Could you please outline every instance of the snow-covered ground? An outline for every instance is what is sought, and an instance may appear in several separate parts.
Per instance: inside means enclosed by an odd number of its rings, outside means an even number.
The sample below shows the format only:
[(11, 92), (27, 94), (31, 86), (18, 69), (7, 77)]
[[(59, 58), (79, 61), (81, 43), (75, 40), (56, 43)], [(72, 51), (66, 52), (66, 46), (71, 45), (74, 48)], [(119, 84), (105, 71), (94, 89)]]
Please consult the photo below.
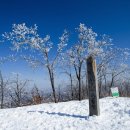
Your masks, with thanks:
[(0, 110), (0, 130), (130, 130), (130, 98), (117, 98), (107, 97), (109, 98), (100, 99), (100, 107), (101, 115), (97, 117), (98, 116), (94, 116), (90, 117), (87, 115), (89, 114), (88, 107), (88, 100), (84, 100), (80, 102), (78, 101), (72, 101), (63, 103), (53, 104), (55, 103), (37, 105), (33, 106), (24, 107), (11, 109), (6, 109)]

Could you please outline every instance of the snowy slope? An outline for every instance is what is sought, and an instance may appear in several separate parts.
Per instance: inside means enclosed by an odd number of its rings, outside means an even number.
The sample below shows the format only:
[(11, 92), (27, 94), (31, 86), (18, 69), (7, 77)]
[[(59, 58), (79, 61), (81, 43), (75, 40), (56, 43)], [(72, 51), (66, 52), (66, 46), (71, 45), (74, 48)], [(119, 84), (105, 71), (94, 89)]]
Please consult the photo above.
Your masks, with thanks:
[(10, 109), (0, 110), (0, 130), (130, 130), (130, 98), (113, 98), (109, 97), (109, 98), (100, 99), (100, 101), (101, 115), (97, 117), (96, 116), (90, 117), (88, 115), (88, 100), (84, 100), (80, 102), (78, 101), (74, 101), (62, 103), (54, 104), (55, 103), (48, 104), (44, 104), (32, 106), (18, 108)]

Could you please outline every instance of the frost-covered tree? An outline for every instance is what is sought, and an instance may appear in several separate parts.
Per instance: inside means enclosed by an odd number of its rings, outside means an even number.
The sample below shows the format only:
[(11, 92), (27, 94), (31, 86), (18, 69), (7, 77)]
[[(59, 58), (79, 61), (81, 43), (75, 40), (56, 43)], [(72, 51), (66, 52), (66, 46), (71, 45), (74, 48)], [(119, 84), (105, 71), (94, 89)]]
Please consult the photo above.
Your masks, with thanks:
[(111, 76), (111, 80), (110, 87), (114, 86), (114, 82), (118, 81), (118, 78), (119, 80), (122, 76), (122, 74), (125, 74), (128, 70), (129, 72), (128, 60), (130, 56), (129, 49), (127, 48), (121, 49), (123, 48), (115, 48), (117, 49), (113, 49), (113, 60), (111, 60), (107, 66), (108, 66), (107, 68), (107, 72), (109, 76), (110, 78)]
[(56, 98), (55, 83), (55, 72), (56, 66), (58, 62), (58, 58), (59, 58), (63, 50), (67, 45), (68, 37), (68, 32), (65, 30), (62, 35), (63, 36), (59, 37), (59, 41), (57, 49), (53, 56), (50, 53), (53, 46), (53, 44), (50, 39), (50, 37), (51, 36), (47, 35), (43, 38), (39, 36), (38, 31), (37, 33), (38, 29), (36, 25), (35, 25), (32, 27), (27, 27), (24, 22), (23, 24), (13, 24), (12, 29), (12, 31), (8, 33), (4, 33), (3, 36), (6, 39), (10, 41), (13, 45), (12, 49), (18, 51), (24, 51), (22, 50), (29, 51), (30, 54), (31, 52), (31, 55), (26, 55), (22, 56), (26, 61), (30, 63), (32, 67), (37, 67), (39, 66), (46, 67), (48, 71), (51, 85), (53, 93), (54, 101), (57, 102)]
[[(106, 77), (105, 76), (109, 74), (108, 80), (110, 80), (110, 76), (111, 78), (112, 76), (111, 83), (110, 87), (112, 87), (115, 79), (119, 79), (117, 78), (121, 76), (121, 74), (122, 74), (129, 70), (128, 67), (127, 62), (130, 54), (128, 48), (120, 48), (114, 47), (113, 43), (112, 45), (112, 40), (109, 36), (105, 35), (100, 36), (96, 33), (90, 28), (87, 28), (84, 24), (80, 24), (79, 28), (78, 29), (79, 33), (79, 37), (80, 41), (79, 43), (82, 43), (85, 50), (85, 59), (91, 56), (95, 57), (97, 61), (97, 67), (98, 77), (100, 81), (99, 83), (103, 82), (103, 78), (102, 80), (103, 76), (105, 80)], [(111, 73), (111, 77), (110, 75)], [(99, 86), (101, 86), (100, 84)]]
[(84, 47), (81, 47), (85, 50), (82, 52), (85, 52), (84, 58), (85, 56), (86, 60), (89, 56), (93, 56), (96, 57), (102, 54), (103, 52), (104, 54), (104, 49), (111, 45), (111, 39), (105, 35), (99, 36), (98, 35), (98, 34), (93, 31), (92, 28), (88, 28), (85, 24), (80, 24), (78, 28), (77, 27), (78, 33), (78, 41), (77, 43), (82, 45)]
[(84, 58), (82, 54), (83, 50), (84, 52), (84, 47), (83, 49), (81, 45), (77, 45), (73, 47), (67, 51), (67, 55), (68, 55), (70, 59), (70, 63), (73, 65), (77, 80), (78, 80), (78, 84), (79, 94), (79, 100), (81, 100), (81, 79), (82, 75), (81, 77), (82, 66), (84, 61), (83, 57)]
[(71, 99), (73, 100), (74, 98), (74, 94), (73, 90), (74, 84), (74, 75), (73, 71), (74, 73), (73, 67), (73, 63), (72, 65), (71, 59), (68, 54), (68, 50), (66, 53), (63, 53), (61, 58), (60, 59), (60, 66), (62, 73), (66, 75), (69, 79), (69, 84), (71, 92), (70, 91), (71, 95)]
[[(98, 63), (97, 67), (97, 71), (99, 83), (99, 88), (100, 92), (99, 92), (102, 97), (105, 90), (107, 93), (108, 89), (110, 94), (110, 87), (114, 86), (115, 79), (116, 80), (120, 78), (123, 73), (124, 75), (126, 71), (129, 70), (128, 64), (127, 63), (129, 56), (129, 49), (125, 48), (119, 48), (114, 46), (110, 46), (112, 47), (107, 48), (102, 55), (100, 55), (97, 59)], [(110, 85), (107, 84), (110, 83)]]
[(83, 66), (85, 62), (89, 56), (92, 56), (96, 58), (100, 56), (104, 53), (104, 51), (107, 47), (111, 45), (112, 44), (108, 41), (111, 41), (111, 39), (106, 37), (104, 34), (101, 38), (99, 37), (98, 37), (97, 33), (96, 33), (91, 29), (93, 28), (89, 28), (83, 24), (80, 24), (78, 28), (76, 28), (76, 29), (78, 33), (78, 40), (74, 46), (69, 49), (66, 53), (69, 57), (70, 62), (71, 64), (74, 68), (77, 80), (78, 80), (79, 95), (79, 99), (80, 101), (82, 97), (81, 94), (81, 81), (83, 73), (82, 72)]

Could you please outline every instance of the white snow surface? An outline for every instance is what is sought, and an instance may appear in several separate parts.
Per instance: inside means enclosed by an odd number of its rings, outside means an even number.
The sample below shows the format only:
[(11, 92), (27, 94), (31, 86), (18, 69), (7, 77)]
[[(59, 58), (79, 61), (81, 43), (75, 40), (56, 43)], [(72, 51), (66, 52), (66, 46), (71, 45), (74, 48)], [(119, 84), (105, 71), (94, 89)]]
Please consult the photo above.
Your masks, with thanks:
[(72, 101), (68, 102), (58, 103), (57, 104), (53, 103), (37, 105), (30, 106), (17, 108), (0, 110), (0, 130), (130, 130), (130, 98), (125, 98), (121, 97), (117, 98), (108, 97), (106, 98), (100, 99), (100, 116), (89, 116), (88, 101), (89, 100), (77, 101)]

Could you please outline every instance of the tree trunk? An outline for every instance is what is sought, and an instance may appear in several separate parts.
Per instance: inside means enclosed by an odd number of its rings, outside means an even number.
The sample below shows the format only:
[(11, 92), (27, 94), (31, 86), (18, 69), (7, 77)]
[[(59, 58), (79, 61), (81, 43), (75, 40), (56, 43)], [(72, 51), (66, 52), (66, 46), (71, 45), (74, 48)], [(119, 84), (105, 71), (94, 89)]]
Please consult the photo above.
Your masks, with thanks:
[(82, 98), (81, 97), (81, 70), (82, 64), (81, 62), (78, 68), (77, 69), (75, 64), (74, 67), (76, 75), (78, 82), (78, 90), (79, 88), (78, 92), (78, 96), (79, 102)]
[(53, 70), (51, 70), (48, 66), (48, 70), (50, 78), (51, 85), (53, 93), (54, 101), (56, 103), (57, 103), (56, 94), (54, 81), (54, 75)]
[(53, 92), (54, 102), (57, 103), (56, 93), (54, 83), (54, 79), (52, 79), (52, 88)]
[(78, 75), (79, 87), (79, 100), (80, 102), (82, 98), (81, 95), (81, 64), (80, 67), (78, 69), (79, 73), (78, 71)]
[(107, 81), (105, 73), (104, 75), (105, 86), (104, 89), (104, 95), (102, 96), (106, 97), (108, 93), (107, 86)]
[(73, 92), (73, 84), (72, 75), (70, 73), (69, 77), (70, 75), (71, 87), (71, 93), (72, 101), (74, 99), (73, 95), (74, 97)]
[(109, 97), (111, 94), (111, 87), (113, 87), (114, 83), (114, 74), (112, 72), (112, 77), (110, 86), (109, 91)]
[(79, 78), (79, 100), (80, 102), (82, 98), (81, 97), (81, 78)]

